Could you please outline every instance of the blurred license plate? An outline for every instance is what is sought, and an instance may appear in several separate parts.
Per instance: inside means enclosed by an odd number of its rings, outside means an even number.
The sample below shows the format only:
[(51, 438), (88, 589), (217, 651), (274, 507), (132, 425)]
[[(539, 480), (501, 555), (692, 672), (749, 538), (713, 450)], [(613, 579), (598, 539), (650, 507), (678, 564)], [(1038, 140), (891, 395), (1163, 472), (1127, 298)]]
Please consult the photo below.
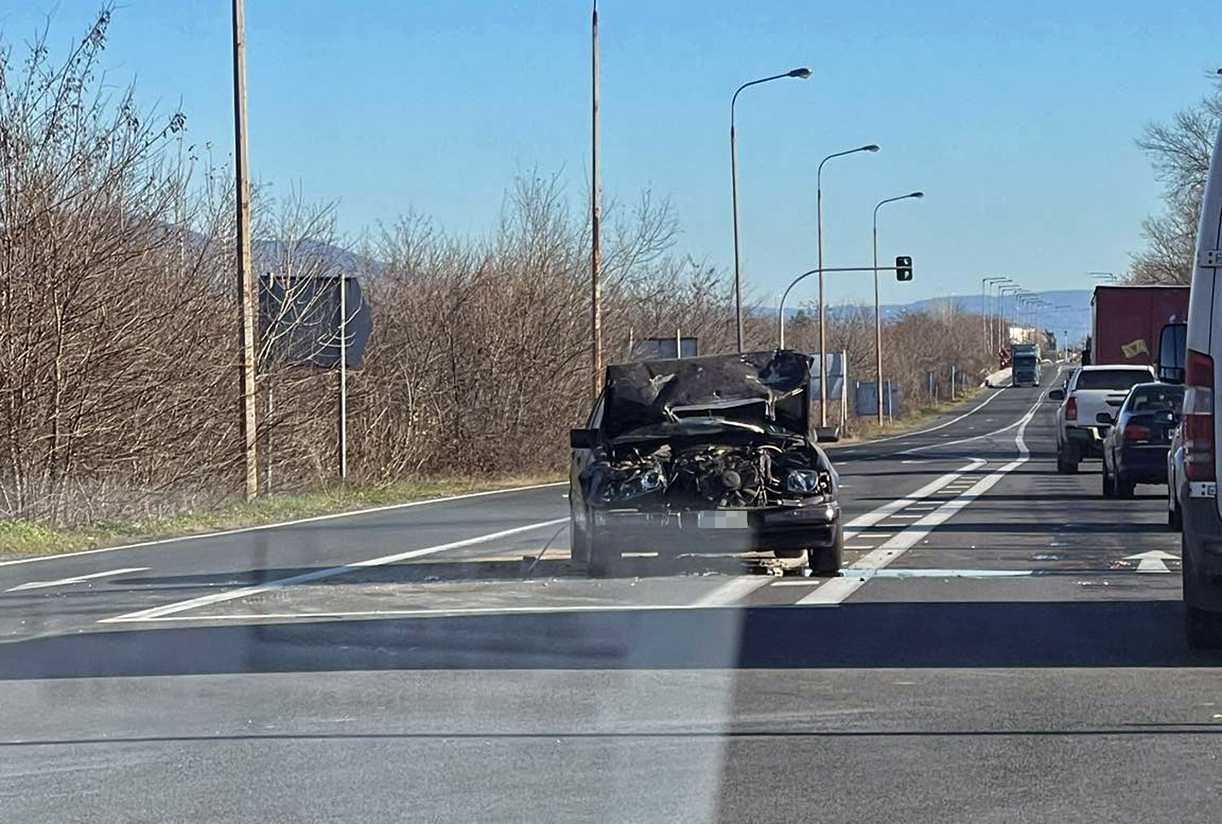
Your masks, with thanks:
[(715, 511), (705, 512), (697, 512), (697, 527), (703, 529), (749, 529), (748, 515), (747, 511)]

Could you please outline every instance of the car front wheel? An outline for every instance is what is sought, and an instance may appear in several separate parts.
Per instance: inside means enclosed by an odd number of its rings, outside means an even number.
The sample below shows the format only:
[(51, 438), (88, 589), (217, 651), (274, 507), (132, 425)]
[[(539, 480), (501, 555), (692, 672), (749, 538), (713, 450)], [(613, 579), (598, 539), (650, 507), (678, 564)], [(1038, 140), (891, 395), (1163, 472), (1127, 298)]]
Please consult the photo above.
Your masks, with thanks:
[(590, 578), (607, 578), (613, 576), (622, 558), (621, 553), (617, 547), (600, 534), (599, 530), (591, 523), (586, 526), (588, 549), (587, 571)]
[(842, 523), (838, 520), (835, 526), (834, 538), (831, 546), (817, 549), (813, 548), (808, 550), (808, 563), (814, 575), (825, 576), (834, 576), (838, 574), (843, 564), (844, 536)]

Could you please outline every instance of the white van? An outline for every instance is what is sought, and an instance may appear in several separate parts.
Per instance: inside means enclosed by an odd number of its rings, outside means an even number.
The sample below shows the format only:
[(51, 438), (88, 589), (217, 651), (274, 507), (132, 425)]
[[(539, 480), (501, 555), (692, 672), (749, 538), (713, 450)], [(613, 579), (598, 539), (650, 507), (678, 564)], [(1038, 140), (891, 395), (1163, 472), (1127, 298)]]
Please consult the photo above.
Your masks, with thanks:
[(1222, 421), (1214, 410), (1218, 408), (1217, 391), (1222, 382), (1222, 286), (1216, 281), (1222, 273), (1222, 130), (1215, 146), (1203, 201), (1190, 294), (1185, 371), (1185, 393), (1182, 424), (1183, 472), (1179, 479), (1179, 500), (1183, 502), (1183, 595), (1186, 608), (1186, 627), (1189, 644), (1198, 647), (1222, 647), (1222, 512), (1217, 494), (1217, 481), (1220, 473), (1218, 445)]

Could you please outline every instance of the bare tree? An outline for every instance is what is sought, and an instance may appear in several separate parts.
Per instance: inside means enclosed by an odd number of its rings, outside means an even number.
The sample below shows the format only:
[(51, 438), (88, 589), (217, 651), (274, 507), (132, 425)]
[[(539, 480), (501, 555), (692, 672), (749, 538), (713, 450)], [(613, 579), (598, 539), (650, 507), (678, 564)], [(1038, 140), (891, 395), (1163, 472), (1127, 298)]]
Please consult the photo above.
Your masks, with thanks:
[(1222, 92), (1216, 91), (1196, 104), (1176, 114), (1169, 123), (1148, 125), (1136, 144), (1151, 158), (1156, 177), (1164, 187), (1162, 212), (1147, 219), (1142, 225), (1147, 248), (1134, 255), (1128, 279), (1137, 283), (1190, 283), (1200, 204), (1209, 169), (1212, 150), (1222, 116)]

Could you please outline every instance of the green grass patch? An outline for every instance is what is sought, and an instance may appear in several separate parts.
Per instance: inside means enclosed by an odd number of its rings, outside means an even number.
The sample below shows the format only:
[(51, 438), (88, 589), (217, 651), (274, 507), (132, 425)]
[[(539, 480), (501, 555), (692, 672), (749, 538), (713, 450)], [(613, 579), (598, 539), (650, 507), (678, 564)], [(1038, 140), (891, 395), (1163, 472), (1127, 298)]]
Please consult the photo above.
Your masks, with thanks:
[(234, 502), (206, 510), (184, 511), (164, 516), (99, 522), (86, 527), (58, 528), (30, 521), (0, 520), (0, 555), (14, 556), (55, 554), (153, 539), (181, 536), (213, 531), (270, 524), (284, 521), (466, 493), (561, 481), (560, 475), (530, 475), (487, 479), (457, 478), (415, 480), (375, 486), (333, 485), (295, 494), (271, 495), (249, 502)]

